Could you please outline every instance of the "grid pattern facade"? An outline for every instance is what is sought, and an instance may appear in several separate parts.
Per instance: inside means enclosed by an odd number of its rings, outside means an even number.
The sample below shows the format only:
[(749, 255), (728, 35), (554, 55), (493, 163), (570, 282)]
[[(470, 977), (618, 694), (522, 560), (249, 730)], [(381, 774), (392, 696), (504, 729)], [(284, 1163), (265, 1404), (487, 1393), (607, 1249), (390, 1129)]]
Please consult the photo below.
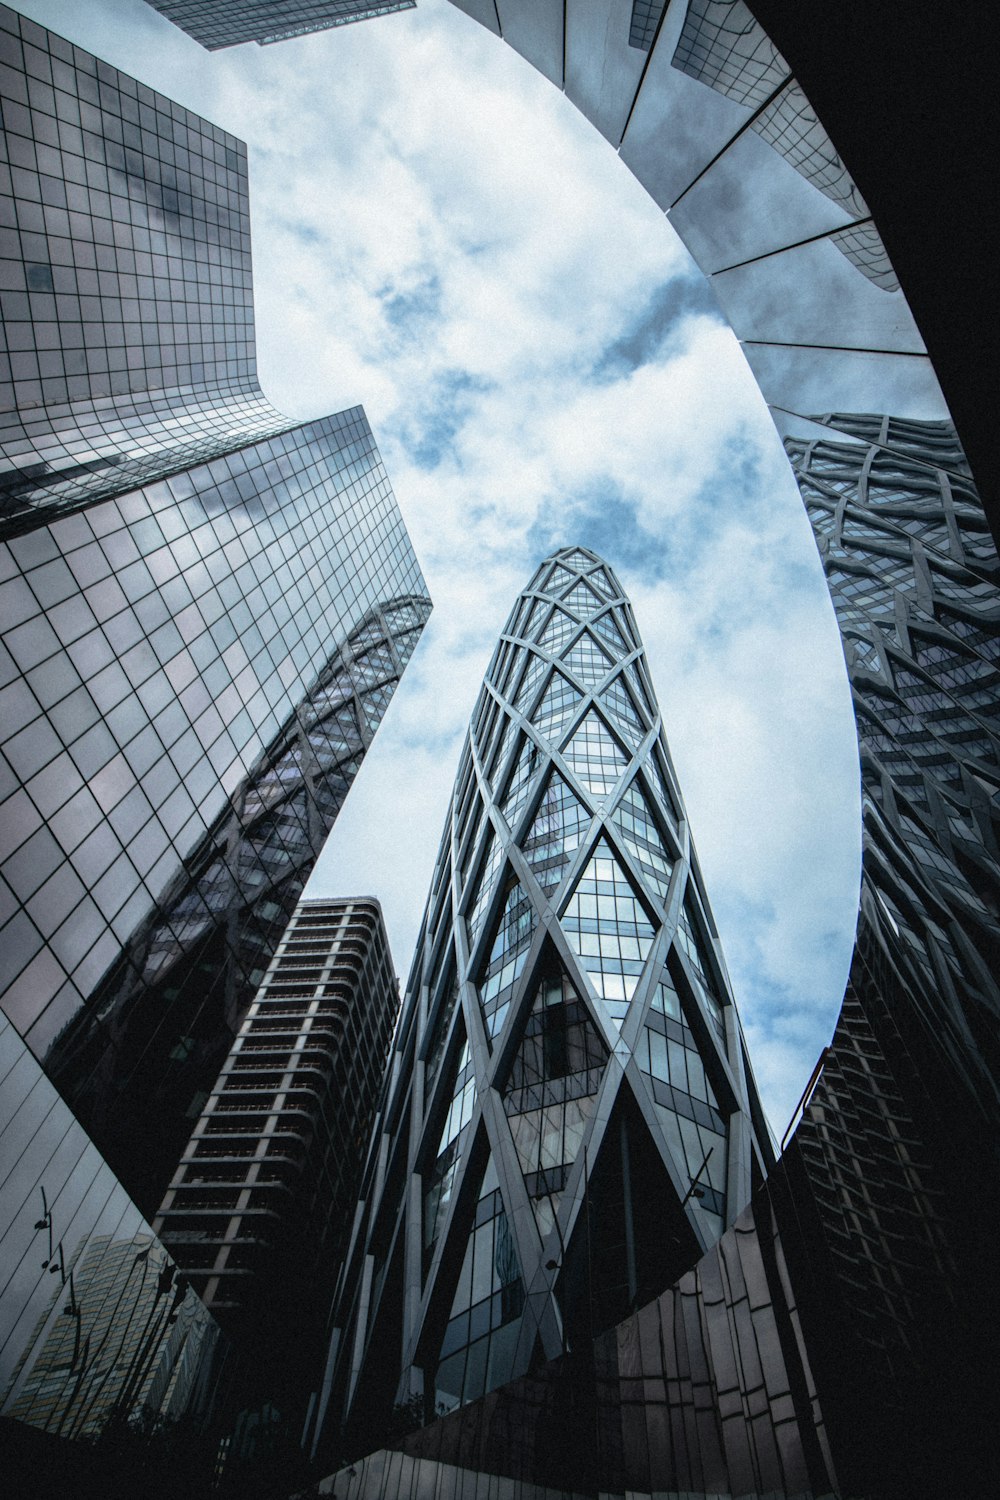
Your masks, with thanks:
[(52, 1039), (44, 1055), (46, 1068), (148, 1213), (153, 1213), (190, 1130), (190, 1116), (200, 1108), (348, 791), (430, 612), (426, 599), (402, 597), (371, 610), (332, 657), (205, 834), (185, 858), (147, 918), (136, 927), (86, 1002)]
[(787, 80), (789, 71), (784, 61), (743, 0), (690, 0), (672, 64), (690, 76), (708, 84), (734, 101), (756, 108), (764, 105)]
[[(293, 797), (276, 806), (281, 770), (272, 775), (266, 752), (328, 667), (336, 677), (338, 642), (368, 630), (372, 606), (401, 601), (399, 623), (374, 621), (402, 637), (421, 622), (408, 601), (423, 598), (422, 580), (363, 413), (355, 409), (35, 530), (3, 545), (4, 769), (6, 775), (2, 873), (9, 902), (2, 934), (4, 1007), (41, 1059), (67, 1042), (66, 1030), (126, 953), (126, 990), (145, 989), (178, 950), (192, 947), (207, 909), (230, 913), (265, 905), (295, 828), (270, 830), (271, 869), (262, 828), (242, 862), (234, 852), (235, 891), (223, 872), (204, 902), (174, 890), (207, 837), (265, 813), (274, 822), (297, 816)], [(317, 712), (312, 749), (352, 777), (359, 753), (340, 754)], [(402, 663), (390, 650), (387, 663), (361, 663), (378, 681), (359, 681), (360, 692), (392, 688)], [(137, 953), (130, 940), (166, 909), (169, 938)], [(115, 1004), (101, 1003), (104, 1042), (121, 1041)], [(368, 739), (385, 706), (369, 696), (361, 706)], [(299, 891), (273, 914), (277, 938)], [(244, 786), (260, 770), (260, 798)], [(249, 978), (244, 1005), (263, 975)], [(336, 810), (327, 794), (326, 830)], [(294, 752), (282, 769), (287, 779), (295, 767)], [(180, 1031), (170, 1045), (192, 1046)], [(320, 829), (305, 840), (318, 849)]]
[(0, 1003), (147, 1213), (155, 1211), (183, 1145), (428, 615), (424, 584), (362, 409), (293, 426), (262, 403), (255, 378), (245, 149), (241, 143), (55, 36), (0, 7), (0, 82), (7, 154), (0, 172), (0, 283), (9, 374), (3, 396), (7, 510), (0, 550)]
[(857, 269), (882, 290), (899, 291), (899, 284), (865, 202), (787, 64), (743, 0), (690, 0), (671, 65), (753, 111), (746, 124), (804, 177), (856, 220), (830, 239)]
[(649, 51), (653, 43), (658, 26), (666, 8), (666, 0), (633, 0), (629, 36), (629, 45), (640, 50)]
[(0, 5), (0, 311), (0, 537), (9, 535), (291, 427), (264, 399), (256, 379), (246, 149), (239, 140), (14, 12)]
[[(616, 578), (593, 553), (568, 547), (542, 565), (507, 622), (472, 719), (409, 986), (366, 1204), (338, 1302), (352, 1421), (401, 1396), (421, 1377), (428, 1405), (459, 1406), (525, 1371), (534, 1355), (579, 1346), (645, 1293), (651, 1295), (713, 1243), (747, 1202), (768, 1150), (731, 995), (630, 607)], [(422, 1189), (402, 1192), (416, 1172)]]
[(251, 41), (266, 44), (414, 8), (417, 0), (149, 0), (150, 4), (210, 51)]
[(235, 1335), (271, 1350), (271, 1365), (291, 1350), (300, 1387), (317, 1377), (305, 1351), (321, 1354), (322, 1308), (328, 1303), (352, 1213), (400, 997), (380, 910), (371, 900), (303, 901), (295, 911), (208, 1098), (153, 1225), (207, 1307)]

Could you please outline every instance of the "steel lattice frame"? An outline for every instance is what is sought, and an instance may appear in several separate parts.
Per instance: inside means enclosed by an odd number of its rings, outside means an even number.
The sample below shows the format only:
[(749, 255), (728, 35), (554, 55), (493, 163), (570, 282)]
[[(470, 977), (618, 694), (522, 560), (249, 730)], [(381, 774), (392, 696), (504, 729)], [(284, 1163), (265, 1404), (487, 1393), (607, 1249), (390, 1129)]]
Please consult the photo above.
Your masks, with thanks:
[[(771, 1156), (738, 1019), (630, 605), (612, 571), (592, 552), (571, 547), (546, 560), (514, 607), (487, 674), (464, 749), (407, 995), (362, 1212), (339, 1301), (345, 1395), (363, 1408), (388, 1363), (403, 1372), (397, 1398), (416, 1388), (419, 1369), (445, 1406), (471, 1399), (593, 1331), (715, 1241), (749, 1199), (752, 1178)], [(594, 1294), (586, 1314), (574, 1307), (573, 1284), (585, 1275)], [(641, 1204), (629, 1200), (628, 1170), (643, 1154)], [(618, 1271), (600, 1275), (617, 1238), (623, 1242)], [(380, 1320), (394, 1353), (387, 1360)]]
[(954, 429), (949, 423), (907, 421), (878, 414), (843, 414), (816, 420), (839, 425), (828, 441), (785, 442), (819, 548), (844, 643), (859, 739), (863, 802), (863, 870), (858, 947), (872, 934), (911, 1000), (922, 1027), (964, 1083), (993, 1131), (1000, 1116), (996, 1039), (1000, 1019), (997, 808), (1000, 797), (1000, 562)]

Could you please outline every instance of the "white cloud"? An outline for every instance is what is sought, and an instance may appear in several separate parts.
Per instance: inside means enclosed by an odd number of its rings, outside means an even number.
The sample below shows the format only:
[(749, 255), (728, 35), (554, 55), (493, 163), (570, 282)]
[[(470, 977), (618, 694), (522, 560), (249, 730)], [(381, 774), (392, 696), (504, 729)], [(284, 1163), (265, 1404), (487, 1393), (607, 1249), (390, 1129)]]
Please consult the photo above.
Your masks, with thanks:
[[(378, 894), (386, 910), (398, 968), (406, 973), (463, 734), (497, 632), (544, 548), (577, 539), (603, 550), (631, 592), (767, 1105), (780, 1130), (830, 1030), (843, 987), (856, 899), (858, 822), (856, 754), (840, 651), (807, 524), (777, 439), (733, 336), (718, 322), (679, 241), (606, 143), (519, 57), (447, 4), (424, 0), (417, 11), (282, 45), (208, 55), (137, 0), (25, 0), (30, 13), (249, 141), (260, 371), (270, 398), (300, 419), (364, 402), (435, 600), (435, 612), (316, 874), (326, 892)], [(688, 298), (660, 343), (650, 331), (658, 294), (672, 278)], [(640, 336), (646, 343), (636, 369), (624, 355)]]

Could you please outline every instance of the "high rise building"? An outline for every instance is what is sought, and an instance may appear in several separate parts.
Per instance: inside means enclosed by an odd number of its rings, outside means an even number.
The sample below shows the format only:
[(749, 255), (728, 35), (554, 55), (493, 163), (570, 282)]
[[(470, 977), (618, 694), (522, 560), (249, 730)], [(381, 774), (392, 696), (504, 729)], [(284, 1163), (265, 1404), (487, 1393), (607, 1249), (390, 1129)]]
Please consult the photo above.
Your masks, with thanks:
[(325, 1316), (353, 1215), (361, 1172), (400, 999), (380, 907), (369, 899), (302, 901), (296, 908), (185, 1149), (152, 1227), (206, 1306), (251, 1358), (244, 1379), (275, 1401), (305, 1399), (317, 1386), (324, 1349)]
[(542, 565), (514, 607), (487, 675), (463, 754), (411, 976), (366, 1192), (366, 1209), (339, 1296), (340, 1362), (350, 1423), (360, 1424), (423, 1388), (429, 1407), (465, 1404), (567, 1348), (586, 1347), (594, 1333), (653, 1295), (718, 1239), (748, 1201), (772, 1155), (719, 945), (632, 612), (616, 578), (595, 553), (566, 547)]
[(384, 713), (430, 610), (425, 598), (403, 594), (367, 612), (317, 676), (208, 829), (189, 850), (157, 902), (136, 926), (84, 1005), (51, 1040), (44, 1055), (46, 1069), (151, 1215), (167, 1183), (197, 1115)]
[(594, 1342), (592, 1361), (556, 1361), (399, 1443), (405, 1452), (376, 1454), (338, 1482), (337, 1494), (364, 1500), (383, 1486), (408, 1496), (435, 1482), (485, 1497), (498, 1475), (557, 1491), (903, 1496), (972, 1493), (997, 1486), (998, 1456), (982, 1402), (992, 1385), (1000, 1262), (998, 1253), (997, 982), (999, 884), (995, 796), (1000, 777), (997, 701), (1000, 624), (994, 581), (1000, 563), (951, 426), (844, 412), (816, 421), (817, 438), (786, 444), (821, 552), (843, 636), (858, 725), (863, 799), (863, 874), (856, 950), (837, 1028), (804, 1092), (799, 1119), (777, 1164), (733, 1227), (667, 1291)]
[(0, 1236), (11, 1272), (0, 1291), (0, 1416), (54, 1435), (94, 1438), (107, 1422), (209, 1414), (220, 1331), (151, 1230), (152, 1216), (430, 611), (423, 580), (362, 409), (295, 425), (269, 407), (255, 382), (245, 148), (234, 138), (6, 8), (0, 8), (0, 74), (6, 158), (0, 180), (0, 278), (5, 352), (0, 357), (0, 693), (0, 1004), (5, 1012), (0, 1127), (4, 1147)]
[(151, 5), (210, 51), (253, 41), (263, 45), (414, 8), (417, 0), (147, 0)]
[(0, 536), (17, 535), (43, 522), (295, 428), (265, 400), (256, 378), (246, 147), (231, 135), (4, 6), (0, 8), (4, 137), (9, 168), (0, 187), (4, 227), (0, 250), (4, 343), (0, 359)]
[[(555, 1366), (524, 1377), (407, 1441), (411, 1450), (338, 1477), (337, 1495), (422, 1494), (435, 1476), (472, 1493), (496, 1493), (497, 1473), (558, 1486), (577, 1474), (581, 1490), (911, 1495), (993, 1492), (992, 1385), (997, 1202), (991, 978), (980, 961), (994, 939), (996, 855), (992, 759), (980, 752), (982, 661), (995, 659), (996, 613), (978, 565), (965, 580), (942, 564), (942, 537), (965, 548), (974, 526), (947, 505), (968, 479), (958, 455), (930, 463), (932, 429), (907, 453), (903, 428), (947, 415), (924, 337), (950, 400), (963, 374), (960, 432), (994, 438), (981, 374), (996, 346), (976, 295), (981, 204), (955, 137), (971, 143), (989, 90), (978, 15), (869, 4), (861, 33), (833, 2), (822, 13), (775, 0), (587, 0), (454, 0), (567, 91), (670, 216), (725, 309), (811, 493), (844, 492), (863, 513), (866, 465), (890, 463), (916, 482), (899, 522), (911, 554), (874, 547), (843, 570), (863, 594), (900, 562), (894, 605), (869, 616), (887, 644), (871, 696), (847, 644), (859, 706), (869, 703), (879, 728), (865, 731), (865, 885), (852, 981), (831, 1050), (789, 1149), (747, 1211), (671, 1289), (595, 1342), (598, 1382), (565, 1381)], [(28, 506), (86, 504), (225, 451), (243, 405), (212, 365), (229, 339), (241, 345), (249, 303), (215, 268), (234, 252), (213, 186), (231, 141), (128, 80), (117, 99), (112, 71), (0, 8), (0, 69), (13, 184), (27, 184), (13, 255), (2, 269), (13, 376), (27, 382), (5, 477), (12, 531)], [(81, 1128), (57, 1099), (70, 1130), (35, 1129), (48, 1082), (9, 1026), (17, 1054), (4, 1078), (19, 1103), (3, 1141), (25, 1158), (7, 1179), (5, 1255), (18, 1265), (1, 1306), (20, 1337), (33, 1318), (51, 1377), (60, 1366), (94, 1405), (116, 1379), (112, 1361), (88, 1371), (63, 1360), (56, 1320), (77, 1317), (62, 1208), (82, 1226), (116, 1184), (92, 1166)], [(168, 268), (188, 265), (143, 331), (135, 310), (169, 244)], [(63, 225), (79, 212), (81, 189), (97, 203), (95, 234), (66, 263)], [(248, 391), (248, 440), (287, 429), (280, 418)], [(136, 232), (135, 263), (116, 287), (112, 244)], [(161, 146), (134, 171), (152, 107)], [(142, 1274), (145, 1231), (135, 1215), (125, 1231), (140, 1236), (125, 1271)], [(756, 17), (779, 19), (792, 45), (777, 50)], [(156, 1325), (156, 1305), (127, 1289), (122, 1303)], [(900, 45), (883, 51), (877, 20), (892, 15)], [(885, 103), (909, 94), (906, 124), (886, 120)], [(920, 326), (894, 282), (879, 236), (884, 235)], [(931, 615), (943, 657), (920, 660)], [(876, 518), (844, 513), (841, 543)], [(51, 151), (70, 153), (65, 203)], [(105, 97), (115, 104), (94, 141), (89, 122)], [(935, 518), (934, 556), (920, 547), (928, 510)], [(64, 67), (85, 71), (75, 109)], [(80, 307), (63, 342), (56, 310)], [(190, 330), (197, 354), (188, 371), (179, 353)], [(161, 332), (168, 403), (157, 385)], [(927, 685), (922, 694), (904, 676), (914, 663)], [(872, 220), (850, 173), (863, 177)], [(864, 620), (857, 639), (880, 651)], [(953, 677), (947, 653), (965, 640)], [(67, 1188), (52, 1214), (53, 1181)]]
[[(13, 459), (17, 500), (1, 550), (4, 705), (3, 876), (9, 896), (0, 933), (2, 1005), (146, 1214), (156, 1210), (180, 1152), (426, 619), (430, 605), (364, 413), (359, 408), (260, 438), (232, 419), (229, 396), (253, 385), (245, 148), (208, 124), (8, 11), (5, 114), (12, 154), (27, 163), (12, 174), (8, 214), (21, 228), (7, 280), (28, 289), (1, 293), (13, 354), (9, 431), (30, 434), (36, 461), (51, 430), (77, 455), (104, 451), (101, 422), (116, 422), (116, 460), (65, 479), (65, 468)], [(160, 382), (146, 399), (168, 413), (183, 378), (176, 432), (185, 433), (193, 401), (209, 422), (211, 459), (193, 464), (190, 444), (168, 449), (120, 416), (150, 379)], [(159, 308), (172, 309), (170, 368), (153, 363), (148, 339), (168, 337)], [(69, 347), (82, 337), (85, 373), (68, 385)], [(50, 267), (54, 292), (32, 290), (41, 264)], [(61, 348), (62, 376), (41, 374)]]

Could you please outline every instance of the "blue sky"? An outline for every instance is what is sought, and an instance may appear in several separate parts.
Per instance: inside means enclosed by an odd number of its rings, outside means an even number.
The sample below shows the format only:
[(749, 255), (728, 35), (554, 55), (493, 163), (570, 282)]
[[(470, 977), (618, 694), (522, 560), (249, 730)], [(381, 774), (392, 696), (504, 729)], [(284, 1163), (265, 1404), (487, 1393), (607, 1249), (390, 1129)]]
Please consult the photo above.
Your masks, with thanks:
[(765, 1102), (779, 1135), (836, 1017), (851, 951), (859, 874), (858, 763), (842, 657), (809, 527), (764, 404), (709, 289), (661, 214), (599, 135), (518, 56), (443, 0), (421, 0), (418, 10), (263, 49), (250, 45), (211, 56), (138, 0), (23, 0), (24, 11), (248, 141), (260, 372), (267, 395), (296, 419), (364, 403), (429, 584), (436, 610), (325, 852), (311, 894), (377, 894), (384, 906), (398, 972), (407, 971), (467, 720), (500, 626), (539, 559), (556, 546), (579, 541), (605, 554), (631, 593)]

